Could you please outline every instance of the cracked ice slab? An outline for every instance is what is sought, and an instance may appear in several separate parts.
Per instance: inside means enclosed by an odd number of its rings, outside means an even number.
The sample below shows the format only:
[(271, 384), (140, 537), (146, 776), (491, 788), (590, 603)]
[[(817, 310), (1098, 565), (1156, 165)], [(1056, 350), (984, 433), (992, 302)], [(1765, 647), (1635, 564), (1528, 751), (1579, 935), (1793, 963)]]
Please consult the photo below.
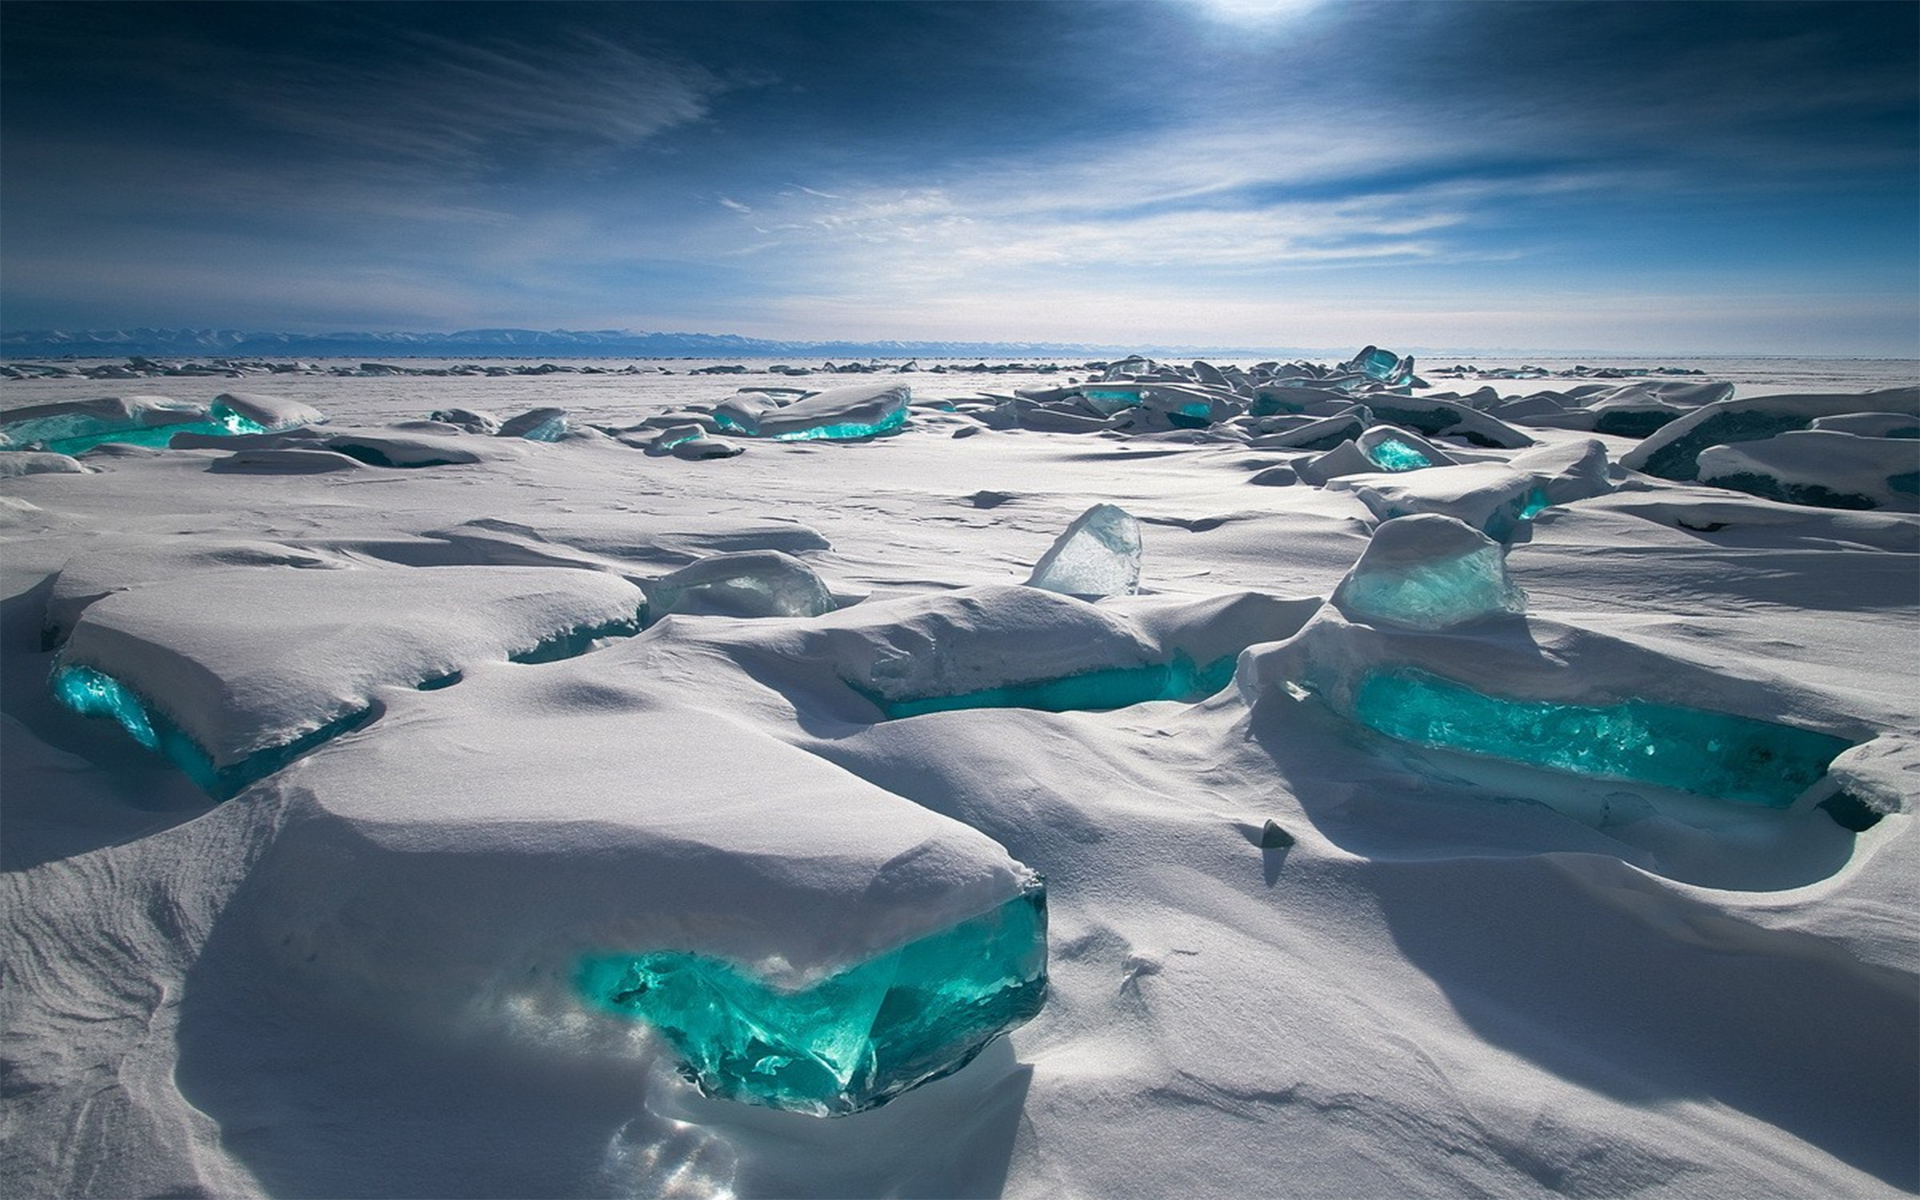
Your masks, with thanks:
[[(610, 1007), (654, 1024), (690, 1074), (710, 1093), (820, 1113), (862, 1108), (915, 1081), (959, 1066), (995, 1034), (1030, 1015), (1043, 986), (1044, 924), (1037, 911), (993, 916), (1010, 904), (1037, 904), (1037, 877), (988, 837), (719, 713), (680, 708), (647, 676), (638, 642), (531, 676), (485, 671), (444, 692), (402, 694), (348, 753), (323, 753), (255, 790), (258, 801), (286, 806), (277, 840), (257, 870), (252, 930), (279, 983), (311, 1001), (358, 1009), (384, 1021), (560, 1048)], [(631, 966), (675, 967), (727, 983), (727, 1002), (699, 1012), (728, 1044), (709, 1056), (692, 1039), (686, 1006), (641, 1004), (626, 977)], [(858, 1041), (916, 1021), (936, 1026), (902, 1039), (907, 1050), (866, 1071)], [(834, 1078), (759, 1063), (783, 1041), (832, 1064)], [(825, 995), (868, 1005), (864, 1027), (846, 1005), (808, 1013), (805, 992), (827, 985)], [(785, 1031), (746, 1062), (736, 1053), (754, 1040), (744, 1022)], [(945, 936), (957, 954), (925, 954), (924, 940)], [(968, 1005), (1003, 1008), (984, 1022)], [(755, 1092), (755, 1067), (775, 1086)]]
[(57, 663), (60, 670), (84, 668), (106, 676), (138, 698), (154, 721), (178, 728), (218, 771), (282, 748), (371, 708), (378, 690), (438, 678), (478, 662), (539, 653), (588, 630), (635, 632), (643, 594), (627, 580), (605, 573), (540, 568), (450, 567), (423, 569), (298, 570), (262, 567), (214, 571), (131, 588), (96, 599), (80, 613)]

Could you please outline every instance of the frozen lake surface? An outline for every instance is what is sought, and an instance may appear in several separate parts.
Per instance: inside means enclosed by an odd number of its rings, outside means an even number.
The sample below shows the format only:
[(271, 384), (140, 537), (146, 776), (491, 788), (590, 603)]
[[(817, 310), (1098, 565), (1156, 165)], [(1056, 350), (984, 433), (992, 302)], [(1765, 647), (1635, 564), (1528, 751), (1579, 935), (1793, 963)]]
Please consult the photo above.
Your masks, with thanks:
[[(1424, 358), (1414, 393), (1225, 369), (1096, 382), (1098, 370), (747, 372), (506, 376), (290, 374), (0, 381), (0, 413), (109, 396), (159, 395), (204, 409), (229, 392), (313, 406), (331, 419), (309, 431), (94, 450), (0, 481), (0, 783), (9, 1131), (1, 1172), (8, 1195), (1882, 1196), (1920, 1191), (1920, 848), (1910, 815), (1920, 778), (1920, 516), (1900, 480), (1920, 466), (1913, 362), (1791, 359), (1541, 362), (1546, 378), (1461, 377)], [(885, 437), (780, 441), (712, 418), (739, 388), (845, 388), (822, 411), (887, 425)], [(560, 407), (571, 433), (545, 442), (415, 423), (458, 408), (500, 416)], [(1605, 406), (1662, 430), (1631, 437), (1595, 425)], [(1731, 383), (1721, 409), (1676, 387)]]

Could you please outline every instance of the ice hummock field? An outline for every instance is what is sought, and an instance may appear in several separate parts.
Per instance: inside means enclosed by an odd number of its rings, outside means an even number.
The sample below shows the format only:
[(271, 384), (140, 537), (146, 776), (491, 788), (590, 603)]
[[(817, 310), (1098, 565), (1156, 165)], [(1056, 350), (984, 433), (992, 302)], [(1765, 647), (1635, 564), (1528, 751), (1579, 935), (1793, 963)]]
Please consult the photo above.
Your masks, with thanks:
[[(852, 383), (771, 372), (490, 378), (299, 372), (252, 380), (157, 378), (104, 405), (111, 384), (78, 377), (8, 381), (0, 414), (121, 419), (139, 436), (87, 449), (99, 427), (37, 427), (75, 443), (0, 452), (0, 732), (4, 737), (6, 1191), (24, 1195), (1874, 1196), (1920, 1191), (1920, 865), (1911, 814), (1920, 776), (1920, 533), (1913, 363), (1715, 362), (1705, 381), (1623, 371), (1421, 370), (1387, 351), (1353, 368), (1269, 379), (1220, 363), (1164, 372), (888, 373)], [(903, 980), (957, 980), (957, 1009), (1018, 1022), (1035, 993), (1011, 943), (1038, 878), (1045, 880), (1045, 1006), (1003, 1038), (945, 1040), (897, 1005)], [(742, 1021), (782, 1044), (775, 1064), (727, 1050)], [(58, 671), (93, 685), (94, 718), (55, 700)], [(143, 713), (157, 753), (120, 724)]]

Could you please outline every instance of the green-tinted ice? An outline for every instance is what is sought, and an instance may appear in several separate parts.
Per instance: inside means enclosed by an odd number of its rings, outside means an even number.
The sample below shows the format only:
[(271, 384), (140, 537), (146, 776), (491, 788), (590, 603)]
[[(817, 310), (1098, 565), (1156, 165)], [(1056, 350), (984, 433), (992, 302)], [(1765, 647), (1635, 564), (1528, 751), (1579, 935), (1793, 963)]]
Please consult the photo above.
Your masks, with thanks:
[(767, 435), (762, 434), (721, 413), (713, 414), (716, 422), (722, 429), (750, 437), (765, 436), (775, 441), (818, 440), (851, 440), (880, 436), (904, 427), (909, 420), (909, 412), (904, 406), (888, 412), (880, 421), (871, 423), (853, 422), (819, 425)]
[(85, 666), (61, 665), (54, 671), (50, 685), (57, 701), (83, 716), (112, 718), (139, 744), (167, 756), (214, 799), (227, 799), (329, 740), (358, 727), (372, 716), (370, 707), (352, 711), (286, 744), (265, 749), (227, 766), (217, 766), (207, 752), (164, 716), (152, 710), (136, 693), (111, 676)]
[(185, 433), (219, 436), (266, 433), (268, 429), (222, 405), (214, 405), (208, 421), (168, 424), (150, 427), (102, 428), (103, 423), (96, 418), (63, 418), (71, 424), (64, 437), (51, 429), (36, 438), (47, 450), (72, 456), (104, 443), (114, 443), (153, 447), (167, 447), (175, 435)]
[(590, 955), (579, 964), (578, 985), (589, 1002), (652, 1024), (680, 1058), (682, 1072), (708, 1095), (821, 1116), (844, 1115), (877, 1106), (913, 1087), (960, 1069), (996, 1036), (1027, 1022), (1039, 1011), (1046, 997), (1046, 913), (1043, 887), (1036, 881), (1023, 894), (985, 913), (865, 961), (798, 991), (778, 991), (729, 962), (679, 951)]
[(1495, 697), (1423, 671), (1404, 668), (1373, 672), (1363, 679), (1355, 694), (1354, 716), (1362, 723), (1389, 736), (1427, 746), (1504, 759), (1582, 775), (1642, 782), (1749, 805), (1784, 809), (1823, 775), (1834, 758), (1852, 744), (1836, 736), (1738, 716), (1639, 700), (1601, 707)]
[(1170, 700), (1196, 701), (1221, 690), (1231, 681), (1238, 655), (1226, 655), (1200, 667), (1183, 655), (1168, 662), (1121, 668), (1109, 668), (1067, 677), (1003, 685), (961, 694), (891, 700), (864, 689), (858, 689), (880, 709), (888, 720), (935, 712), (979, 708), (1028, 708), (1054, 712), (1111, 710), (1151, 701)]

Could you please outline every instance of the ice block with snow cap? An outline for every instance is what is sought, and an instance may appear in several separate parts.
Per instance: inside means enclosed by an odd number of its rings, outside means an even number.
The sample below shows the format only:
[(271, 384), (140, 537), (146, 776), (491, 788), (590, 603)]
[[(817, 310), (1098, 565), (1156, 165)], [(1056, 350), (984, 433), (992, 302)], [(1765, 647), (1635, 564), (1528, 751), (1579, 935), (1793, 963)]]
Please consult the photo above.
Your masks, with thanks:
[(1439, 514), (1415, 514), (1384, 521), (1375, 531), (1363, 555), (1335, 590), (1332, 602), (1352, 619), (1426, 630), (1446, 628), (1489, 616), (1525, 612), (1525, 593), (1508, 577), (1503, 546), (1457, 519)]
[(1070, 595), (1093, 597), (1134, 593), (1139, 589), (1141, 538), (1138, 520), (1118, 506), (1103, 503), (1094, 505), (1073, 521), (1035, 565), (1027, 581), (1027, 586)]

